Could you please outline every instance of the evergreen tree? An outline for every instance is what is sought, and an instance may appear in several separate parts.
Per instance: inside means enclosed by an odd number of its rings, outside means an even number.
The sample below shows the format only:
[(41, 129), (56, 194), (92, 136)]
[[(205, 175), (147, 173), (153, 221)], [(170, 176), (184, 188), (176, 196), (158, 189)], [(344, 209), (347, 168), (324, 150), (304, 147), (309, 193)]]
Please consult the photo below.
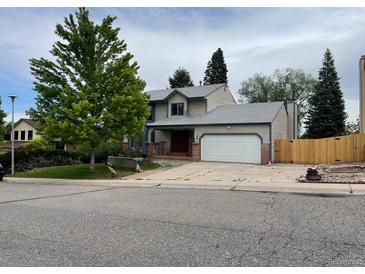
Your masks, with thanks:
[(35, 78), (34, 89), (38, 94), (36, 98), (36, 108), (28, 111), (31, 117), (40, 121), (39, 131), (48, 139), (59, 138), (66, 142), (87, 145), (91, 151), (90, 171), (95, 171), (95, 151), (97, 147), (111, 139), (120, 140), (126, 136), (134, 136), (142, 132), (149, 114), (148, 103), (148, 96), (143, 91), (146, 83), (137, 76), (138, 66), (133, 59), (133, 55), (129, 53), (125, 42), (118, 37), (120, 29), (112, 27), (115, 17), (106, 16), (99, 25), (90, 20), (88, 10), (81, 8), (75, 15), (71, 14), (64, 19), (64, 25), (57, 24), (56, 33), (60, 38), (53, 46), (50, 52), (55, 57), (50, 60), (43, 58), (30, 60), (31, 71)]
[(2, 101), (1, 100), (1, 96), (0, 99), (0, 144), (3, 141), (6, 134), (6, 124), (4, 118), (5, 120), (6, 114), (1, 108)]
[(228, 83), (227, 76), (227, 72), (228, 72), (227, 68), (221, 48), (218, 48), (213, 54), (211, 60), (208, 62), (206, 72), (205, 70), (204, 85), (214, 84), (227, 83)]
[(169, 78), (170, 89), (171, 88), (181, 88), (186, 87), (193, 86), (193, 82), (190, 77), (190, 75), (188, 71), (182, 67), (179, 67), (175, 72), (173, 76)]
[(308, 100), (309, 106), (307, 117), (307, 121), (305, 122), (307, 131), (305, 135), (309, 138), (323, 138), (343, 135), (346, 131), (345, 122), (347, 116), (345, 112), (345, 105), (342, 93), (340, 87), (339, 80), (332, 55), (328, 48), (324, 54), (323, 65), (319, 72), (318, 82), (313, 93)]

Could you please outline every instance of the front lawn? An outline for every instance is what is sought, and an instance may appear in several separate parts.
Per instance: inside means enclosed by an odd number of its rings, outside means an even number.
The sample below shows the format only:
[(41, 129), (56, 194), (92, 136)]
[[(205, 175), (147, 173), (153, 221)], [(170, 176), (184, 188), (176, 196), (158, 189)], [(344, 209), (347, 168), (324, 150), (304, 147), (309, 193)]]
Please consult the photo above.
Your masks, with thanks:
[[(117, 177), (113, 177), (107, 166), (103, 163), (96, 164), (96, 169), (95, 173), (89, 173), (89, 164), (81, 164), (62, 166), (39, 168), (23, 172), (16, 172), (13, 177), (34, 178), (48, 178), (71, 179), (107, 179), (118, 178), (130, 175), (136, 172), (120, 169), (116, 169), (117, 173)], [(146, 170), (158, 168), (160, 165), (145, 160), (140, 163), (142, 170)]]
[(144, 160), (139, 163), (141, 169), (144, 170), (149, 170), (156, 169), (160, 167), (160, 164), (155, 163), (147, 160)]

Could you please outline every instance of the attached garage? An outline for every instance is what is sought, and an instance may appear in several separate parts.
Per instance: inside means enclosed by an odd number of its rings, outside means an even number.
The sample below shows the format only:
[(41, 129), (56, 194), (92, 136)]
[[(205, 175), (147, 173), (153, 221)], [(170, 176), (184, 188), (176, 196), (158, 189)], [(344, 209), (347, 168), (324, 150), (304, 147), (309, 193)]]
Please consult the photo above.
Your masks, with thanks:
[(207, 134), (203, 135), (200, 141), (201, 147), (201, 160), (206, 161), (218, 161), (229, 162), (250, 163), (254, 163), (261, 164), (261, 149), (262, 141), (259, 135), (255, 134)]

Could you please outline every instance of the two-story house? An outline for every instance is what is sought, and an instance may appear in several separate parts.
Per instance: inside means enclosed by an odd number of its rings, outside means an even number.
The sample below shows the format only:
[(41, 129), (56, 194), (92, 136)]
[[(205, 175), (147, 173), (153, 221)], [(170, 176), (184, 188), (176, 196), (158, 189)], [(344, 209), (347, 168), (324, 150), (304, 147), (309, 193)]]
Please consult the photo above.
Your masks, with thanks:
[(297, 113), (295, 103), (276, 102), (247, 104), (237, 104), (226, 84), (210, 85), (149, 91), (151, 116), (147, 124), (146, 137), (147, 153), (150, 157), (168, 155), (189, 157), (195, 160), (253, 163), (268, 163), (274, 160), (274, 140), (280, 138), (296, 138), (297, 126)]

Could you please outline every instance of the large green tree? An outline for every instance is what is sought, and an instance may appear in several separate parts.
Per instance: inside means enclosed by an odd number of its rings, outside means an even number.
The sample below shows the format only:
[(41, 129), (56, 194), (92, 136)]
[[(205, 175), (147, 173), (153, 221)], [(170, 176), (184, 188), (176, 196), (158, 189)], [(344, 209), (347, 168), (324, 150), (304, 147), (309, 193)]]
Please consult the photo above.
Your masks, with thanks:
[(251, 103), (281, 101), (296, 102), (298, 109), (298, 134), (300, 133), (302, 124), (306, 113), (307, 104), (307, 100), (311, 93), (312, 93), (317, 82), (315, 78), (309, 74), (307, 74), (300, 69), (285, 68), (285, 69), (277, 70), (271, 75), (256, 74), (252, 77), (242, 82), (241, 88), (239, 91), (240, 97), (241, 95), (240, 102), (247, 102)]
[(322, 67), (319, 72), (318, 82), (313, 92), (308, 101), (309, 102), (307, 119), (305, 123), (307, 131), (306, 133), (306, 137), (311, 138), (320, 138), (337, 136), (345, 134), (346, 130), (346, 121), (347, 115), (345, 112), (345, 105), (342, 92), (340, 88), (339, 79), (335, 66), (333, 57), (330, 50), (328, 48), (324, 55)]
[(4, 118), (5, 120), (6, 114), (2, 109), (1, 107), (2, 103), (1, 96), (0, 99), (0, 144), (3, 141), (6, 134), (6, 124)]
[(228, 83), (227, 74), (228, 70), (224, 59), (223, 51), (219, 47), (213, 54), (210, 61), (208, 62), (207, 67), (207, 68), (205, 72), (204, 82), (203, 80), (204, 85), (215, 84)]
[(30, 60), (31, 71), (35, 78), (34, 89), (38, 94), (36, 98), (36, 107), (28, 111), (31, 117), (39, 120), (40, 124), (39, 130), (47, 139), (60, 138), (66, 142), (89, 145), (91, 151), (90, 170), (95, 171), (95, 148), (110, 139), (120, 140), (126, 136), (133, 136), (142, 132), (149, 114), (148, 103), (148, 97), (143, 91), (146, 83), (138, 77), (137, 72), (139, 67), (133, 59), (133, 55), (127, 51), (127, 44), (117, 37), (121, 28), (114, 28), (112, 24), (116, 17), (106, 16), (99, 25), (91, 21), (88, 10), (80, 7), (79, 11), (66, 17), (63, 25), (57, 24), (55, 32), (61, 40), (54, 43), (50, 52), (54, 57), (52, 61), (44, 58)]
[(180, 67), (173, 73), (175, 74), (171, 77), (169, 77), (169, 80), (170, 88), (181, 88), (186, 87), (193, 86), (193, 82), (188, 71), (182, 67)]

